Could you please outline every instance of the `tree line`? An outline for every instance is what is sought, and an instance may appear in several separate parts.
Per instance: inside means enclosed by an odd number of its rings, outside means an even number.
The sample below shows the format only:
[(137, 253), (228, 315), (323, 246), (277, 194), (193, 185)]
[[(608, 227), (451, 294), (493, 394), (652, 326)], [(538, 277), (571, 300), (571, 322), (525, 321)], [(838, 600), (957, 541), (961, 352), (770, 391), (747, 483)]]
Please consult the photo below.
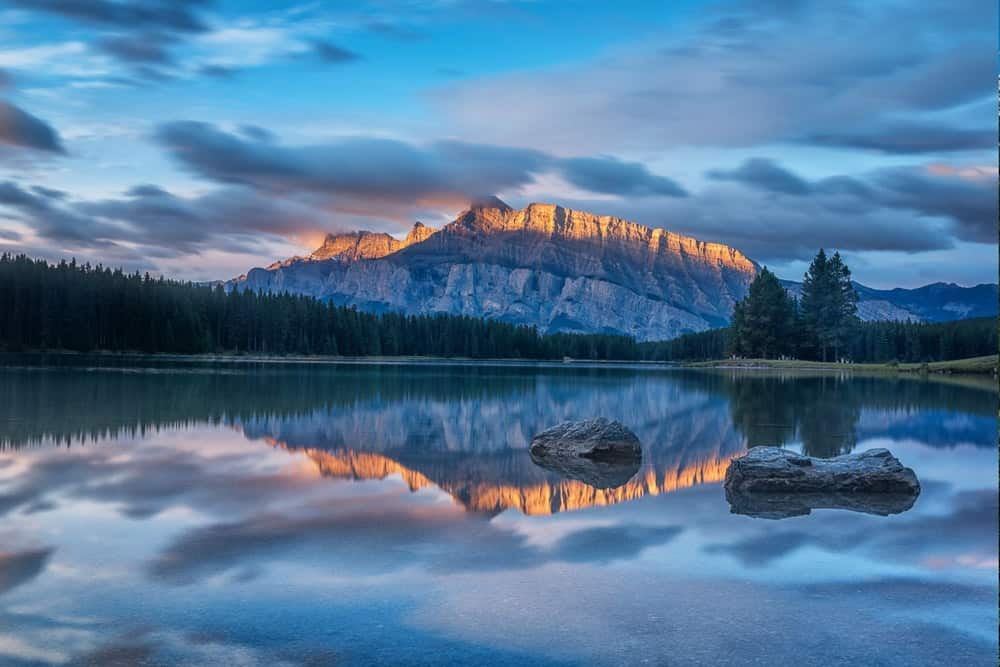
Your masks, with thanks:
[(484, 358), (559, 359), (566, 356), (578, 359), (638, 359), (638, 347), (630, 337), (610, 335), (540, 334), (537, 328), (463, 316), (435, 315), (371, 314), (300, 295), (266, 293), (192, 284), (71, 261), (54, 264), (20, 255), (0, 255), (0, 348), (9, 351), (38, 350), (102, 351), (158, 353), (232, 353), (364, 356), (369, 355), (433, 355)]
[[(998, 354), (997, 319), (988, 317), (945, 322), (929, 323), (894, 321), (877, 321), (859, 322), (851, 339), (843, 350), (844, 358), (857, 363), (917, 363), (960, 359)], [(733, 329), (727, 327), (684, 335), (668, 341), (640, 344), (644, 359), (659, 361), (700, 361), (722, 359), (732, 354)]]

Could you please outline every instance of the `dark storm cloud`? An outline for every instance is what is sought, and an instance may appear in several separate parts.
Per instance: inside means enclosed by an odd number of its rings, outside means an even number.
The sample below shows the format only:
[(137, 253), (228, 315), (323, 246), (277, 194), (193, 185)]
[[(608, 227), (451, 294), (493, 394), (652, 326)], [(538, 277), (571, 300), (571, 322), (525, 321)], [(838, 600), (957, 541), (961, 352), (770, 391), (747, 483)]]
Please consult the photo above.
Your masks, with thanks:
[(609, 157), (597, 158), (571, 158), (560, 161), (562, 175), (573, 185), (592, 192), (625, 196), (659, 196), (682, 197), (688, 194), (681, 186), (671, 179), (650, 173), (646, 167), (639, 163), (625, 162)]
[(8, 102), (0, 100), (0, 143), (47, 152), (62, 154), (66, 153), (58, 133), (49, 124)]
[(196, 13), (196, 8), (209, 4), (206, 0), (10, 0), (11, 4), (25, 9), (49, 13), (76, 21), (125, 30), (161, 30), (194, 33), (206, 31), (207, 27)]
[(779, 166), (773, 160), (761, 158), (751, 158), (735, 169), (729, 170), (711, 170), (706, 173), (708, 177), (717, 180), (732, 181), (739, 182), (758, 189), (793, 195), (804, 195), (810, 193), (810, 187), (807, 182), (791, 172)]
[(313, 48), (317, 56), (326, 63), (345, 63), (360, 60), (361, 58), (360, 54), (349, 50), (326, 41), (317, 41), (313, 43)]
[(540, 173), (556, 171), (578, 186), (601, 194), (683, 196), (686, 192), (670, 179), (650, 173), (643, 165), (606, 158), (558, 159), (537, 150), (448, 141), (417, 145), (396, 140), (366, 137), (353, 137), (322, 145), (283, 148), (272, 140), (226, 133), (209, 124), (185, 121), (161, 125), (155, 136), (179, 162), (194, 173), (221, 183), (238, 183), (270, 192), (308, 191), (328, 195), (342, 195), (401, 201), (438, 197), (468, 198), (486, 192), (497, 192), (526, 186)]
[(37, 577), (44, 569), (53, 551), (50, 547), (18, 551), (0, 552), (0, 595)]
[(975, 150), (992, 148), (997, 140), (996, 128), (968, 129), (925, 123), (897, 123), (865, 132), (837, 132), (816, 134), (808, 138), (806, 142), (829, 146), (866, 149), (892, 154), (911, 154), (929, 152), (941, 152)]

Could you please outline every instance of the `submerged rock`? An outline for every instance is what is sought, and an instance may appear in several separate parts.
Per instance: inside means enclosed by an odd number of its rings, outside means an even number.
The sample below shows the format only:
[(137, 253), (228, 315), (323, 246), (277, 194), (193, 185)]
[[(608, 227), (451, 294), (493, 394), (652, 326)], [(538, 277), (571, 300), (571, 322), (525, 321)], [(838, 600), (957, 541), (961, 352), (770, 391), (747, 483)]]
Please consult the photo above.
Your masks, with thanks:
[(619, 422), (601, 418), (576, 422), (567, 422), (541, 432), (532, 439), (530, 446), (531, 459), (538, 465), (568, 478), (578, 480), (598, 488), (612, 488), (623, 485), (638, 471), (642, 457), (641, 445), (636, 435)]
[(816, 508), (839, 508), (876, 514), (886, 515), (909, 510), (920, 491), (920, 485), (913, 470), (904, 466), (887, 449), (875, 449), (828, 459), (813, 458), (775, 447), (753, 447), (745, 456), (732, 460), (725, 476), (725, 492), (733, 512), (769, 518), (781, 518), (805, 514)]

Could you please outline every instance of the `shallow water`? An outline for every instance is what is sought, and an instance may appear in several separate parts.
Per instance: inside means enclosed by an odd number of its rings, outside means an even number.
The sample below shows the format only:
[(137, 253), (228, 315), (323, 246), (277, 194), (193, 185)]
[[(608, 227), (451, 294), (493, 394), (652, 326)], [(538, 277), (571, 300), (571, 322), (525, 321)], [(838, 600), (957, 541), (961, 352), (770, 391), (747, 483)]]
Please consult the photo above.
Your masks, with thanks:
[[(75, 361), (72, 366), (0, 367), (0, 664), (26, 664), (707, 664), (891, 665), (994, 664), (997, 652), (997, 395), (989, 383), (938, 382), (915, 379), (542, 365), (439, 365), (149, 364)], [(924, 488), (912, 509), (889, 517), (832, 509), (777, 521), (731, 514), (720, 483), (730, 458), (758, 444), (778, 444), (819, 457), (885, 446), (916, 472)], [(534, 465), (526, 451), (532, 434), (562, 421), (596, 416), (620, 419), (638, 435), (645, 451), (640, 471), (621, 487), (598, 489)]]

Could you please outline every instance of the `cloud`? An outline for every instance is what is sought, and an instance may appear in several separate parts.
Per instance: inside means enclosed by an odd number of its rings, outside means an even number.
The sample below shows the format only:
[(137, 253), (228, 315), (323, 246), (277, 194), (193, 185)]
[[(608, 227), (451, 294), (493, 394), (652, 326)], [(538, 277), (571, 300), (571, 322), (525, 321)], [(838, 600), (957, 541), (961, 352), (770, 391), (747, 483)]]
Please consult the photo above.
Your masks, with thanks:
[(194, 9), (209, 3), (204, 0), (10, 0), (11, 4), (25, 9), (53, 14), (70, 20), (126, 30), (145, 29), (155, 29), (177, 32), (198, 33), (208, 29)]
[(792, 259), (820, 246), (852, 250), (897, 250), (912, 252), (950, 248), (956, 240), (984, 243), (996, 243), (997, 195), (996, 167), (959, 167), (943, 164), (916, 165), (882, 168), (855, 176), (841, 175), (810, 181), (766, 158), (752, 158), (733, 169), (708, 170), (710, 180), (732, 183), (740, 187), (708, 188), (688, 202), (678, 202), (662, 214), (684, 223), (688, 232), (708, 236), (739, 247), (758, 259)]
[(556, 158), (540, 151), (453, 141), (440, 141), (419, 145), (392, 139), (368, 137), (351, 137), (320, 145), (293, 147), (279, 146), (272, 137), (229, 134), (210, 124), (186, 121), (163, 124), (154, 135), (173, 157), (194, 174), (222, 183), (239, 184), (270, 193), (309, 192), (316, 194), (412, 203), (424, 200), (466, 201), (478, 195), (519, 189), (534, 182), (538, 173), (557, 172), (576, 185), (596, 193), (638, 196), (685, 196), (685, 191), (671, 179), (650, 173), (643, 165), (606, 158)]
[[(690, 146), (742, 147), (783, 142), (813, 142), (825, 145), (858, 133), (884, 151), (962, 150), (981, 145), (989, 118), (981, 118), (972, 133), (956, 130), (949, 114), (960, 113), (962, 105), (995, 96), (996, 7), (974, 0), (951, 3), (947, 8), (907, 3), (822, 2), (817, 0), (797, 3), (795, 10), (746, 2), (715, 3), (681, 31), (664, 31), (639, 43), (600, 54), (587, 62), (451, 82), (429, 91), (428, 99), (448, 121), (449, 130), (484, 141), (531, 146), (550, 151), (616, 152)], [(916, 126), (932, 134), (922, 142), (909, 133)]]
[(115, 227), (80, 214), (45, 195), (31, 192), (22, 188), (14, 182), (0, 182), (0, 207), (12, 212), (15, 218), (29, 226), (37, 235), (50, 240), (69, 242), (80, 247), (92, 248), (105, 247), (111, 243), (108, 239), (123, 236), (123, 231)]
[(327, 41), (317, 41), (313, 43), (314, 50), (318, 57), (325, 62), (330, 63), (345, 63), (360, 60), (361, 56), (357, 53), (341, 47)]
[(780, 167), (773, 160), (761, 158), (753, 158), (748, 160), (736, 169), (728, 170), (717, 169), (708, 171), (707, 175), (713, 179), (739, 182), (758, 189), (792, 195), (804, 195), (810, 193), (810, 186), (806, 181), (789, 171)]
[(171, 37), (155, 33), (138, 33), (109, 37), (98, 42), (99, 47), (104, 51), (120, 60), (132, 63), (163, 65), (171, 64), (172, 60), (167, 48), (173, 41)]
[(197, 70), (199, 74), (209, 77), (220, 79), (227, 79), (232, 78), (240, 72), (240, 68), (236, 67), (213, 64), (201, 65)]
[[(131, 74), (141, 80), (152, 81), (166, 80), (170, 76), (164, 69), (176, 66), (169, 49), (195, 36), (211, 31), (199, 12), (210, 4), (210, 0), (13, 0), (13, 4), (23, 9), (58, 17), (93, 28), (99, 35), (90, 45), (96, 51), (108, 55), (131, 68)], [(65, 74), (82, 77), (94, 77), (94, 68), (79, 67), (75, 69), (64, 69)]]
[(179, 197), (155, 185), (142, 185), (134, 187), (120, 197), (86, 201), (73, 199), (58, 191), (36, 187), (27, 189), (9, 181), (0, 183), (0, 213), (5, 210), (11, 218), (29, 227), (38, 238), (59, 244), (68, 249), (91, 249), (109, 253), (130, 251), (148, 259), (186, 254), (196, 254), (206, 250), (236, 252), (255, 252), (270, 238), (287, 237), (328, 227), (336, 228), (335, 223), (323, 210), (292, 199), (268, 199), (242, 187), (220, 188), (197, 197)]
[(930, 165), (923, 169), (903, 168), (893, 168), (882, 170), (875, 175), (873, 182), (882, 189), (877, 195), (878, 200), (885, 205), (899, 208), (910, 209), (922, 215), (945, 217), (955, 222), (955, 233), (959, 239), (980, 243), (996, 243), (998, 210), (997, 187), (997, 173), (995, 168), (963, 170), (944, 165)]
[(860, 132), (832, 132), (815, 134), (806, 139), (806, 143), (837, 147), (858, 148), (892, 154), (906, 154), (991, 149), (997, 140), (995, 128), (969, 129), (930, 123), (896, 123)]
[(47, 152), (62, 154), (66, 153), (57, 131), (44, 121), (8, 102), (0, 100), (0, 143)]
[(688, 194), (680, 185), (671, 179), (650, 173), (643, 164), (631, 162), (624, 162), (608, 156), (598, 158), (568, 158), (560, 161), (562, 174), (568, 182), (578, 187), (592, 192), (628, 196), (655, 196), (682, 197)]

